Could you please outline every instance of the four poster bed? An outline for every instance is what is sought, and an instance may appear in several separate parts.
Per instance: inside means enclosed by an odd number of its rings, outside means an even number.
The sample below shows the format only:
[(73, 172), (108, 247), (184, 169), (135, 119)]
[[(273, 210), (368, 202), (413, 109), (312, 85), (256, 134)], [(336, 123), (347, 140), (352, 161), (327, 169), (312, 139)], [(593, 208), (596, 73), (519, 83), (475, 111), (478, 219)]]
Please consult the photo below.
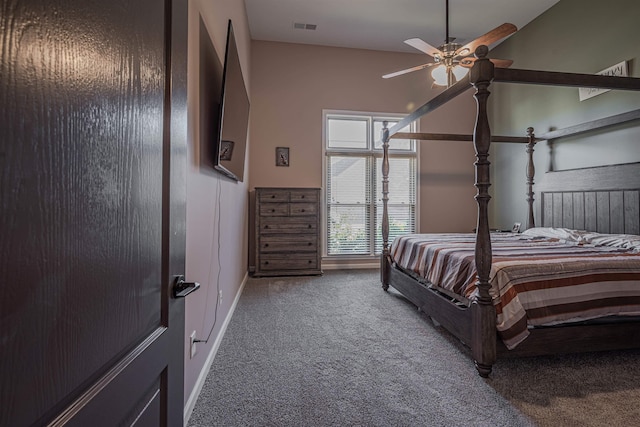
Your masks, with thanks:
[[(486, 56), (489, 49), (481, 45), (476, 51), (476, 60), (468, 76), (444, 91), (390, 129), (383, 128), (383, 199), (381, 279), (385, 291), (392, 286), (471, 349), (480, 376), (488, 376), (497, 357), (537, 355), (640, 347), (640, 236), (640, 163), (546, 173), (537, 189), (541, 227), (535, 227), (533, 150), (537, 141), (548, 141), (639, 119), (639, 110), (536, 136), (530, 127), (526, 137), (491, 136), (487, 114), (488, 88), (491, 82), (503, 82), (633, 90), (640, 90), (640, 79), (635, 78), (495, 68)], [(399, 236), (390, 247), (388, 210), (389, 140), (394, 139), (473, 141), (477, 159), (475, 164), (478, 213), (476, 234), (420, 235)], [(528, 156), (527, 177), (528, 224), (525, 233), (490, 233), (488, 211), (490, 181), (488, 155), (490, 142), (525, 143)], [(477, 117), (473, 136), (459, 135), (399, 133), (400, 129), (467, 90), (474, 86), (477, 105)], [(626, 234), (613, 237), (608, 233)]]

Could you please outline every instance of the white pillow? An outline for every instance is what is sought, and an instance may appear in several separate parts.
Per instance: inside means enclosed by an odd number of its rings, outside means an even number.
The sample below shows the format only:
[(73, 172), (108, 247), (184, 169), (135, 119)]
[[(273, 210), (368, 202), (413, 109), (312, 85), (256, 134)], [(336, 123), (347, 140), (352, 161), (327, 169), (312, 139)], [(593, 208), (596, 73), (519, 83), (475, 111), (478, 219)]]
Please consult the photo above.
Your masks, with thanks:
[(564, 228), (540, 227), (536, 227), (525, 230), (522, 235), (534, 238), (556, 238), (564, 241), (571, 242), (582, 243), (584, 242), (583, 235), (586, 232)]

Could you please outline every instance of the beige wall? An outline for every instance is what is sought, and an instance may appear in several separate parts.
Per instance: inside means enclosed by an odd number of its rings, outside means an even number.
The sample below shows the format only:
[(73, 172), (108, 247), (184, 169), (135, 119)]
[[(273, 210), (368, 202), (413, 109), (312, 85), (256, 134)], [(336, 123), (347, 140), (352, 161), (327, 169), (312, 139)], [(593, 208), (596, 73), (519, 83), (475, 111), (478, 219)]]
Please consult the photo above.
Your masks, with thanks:
[[(187, 209), (186, 276), (188, 281), (197, 281), (202, 285), (200, 290), (186, 298), (185, 343), (185, 404), (193, 404), (194, 392), (199, 377), (206, 373), (206, 363), (215, 342), (220, 336), (222, 325), (247, 273), (248, 174), (245, 167), (244, 183), (233, 181), (206, 167), (200, 166), (199, 69), (199, 20), (201, 16), (205, 23), (217, 53), (223, 64), (226, 40), (228, 19), (232, 20), (245, 82), (250, 94), (250, 37), (244, 4), (241, 0), (191, 0), (189, 4), (188, 100), (188, 122)], [(207, 343), (198, 343), (198, 351), (194, 358), (189, 357), (189, 335), (196, 330), (196, 338), (204, 340), (211, 334)], [(222, 303), (216, 307), (217, 291), (222, 290)]]
[[(252, 137), (249, 188), (273, 186), (322, 187), (322, 109), (390, 113), (409, 113), (442, 90), (431, 88), (431, 81), (425, 71), (385, 80), (380, 77), (384, 74), (417, 65), (430, 60), (426, 55), (396, 53), (259, 41), (252, 41), (252, 111), (250, 128)], [(473, 149), (469, 143), (431, 143), (422, 144), (420, 160), (421, 203), (420, 222), (422, 231), (468, 231), (474, 228), (476, 219), (473, 180)], [(475, 113), (475, 103), (470, 92), (432, 114), (421, 122), (421, 130), (427, 132), (472, 132)], [(287, 167), (275, 167), (275, 149), (278, 145), (290, 147), (291, 166)]]

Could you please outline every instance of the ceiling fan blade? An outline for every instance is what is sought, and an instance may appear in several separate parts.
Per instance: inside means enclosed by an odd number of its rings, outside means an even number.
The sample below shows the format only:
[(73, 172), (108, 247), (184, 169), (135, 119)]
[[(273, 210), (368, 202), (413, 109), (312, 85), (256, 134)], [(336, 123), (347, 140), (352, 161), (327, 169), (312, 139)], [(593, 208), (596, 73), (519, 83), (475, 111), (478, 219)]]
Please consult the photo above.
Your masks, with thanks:
[(413, 38), (403, 41), (407, 44), (433, 57), (442, 55), (442, 51), (432, 46), (419, 38)]
[[(512, 60), (497, 59), (489, 58), (494, 65), (499, 68), (507, 68), (511, 66), (513, 62)], [(468, 57), (460, 60), (459, 65), (467, 68), (471, 68), (476, 60), (476, 57)]]
[(426, 63), (428, 64), (424, 64), (407, 69), (402, 70), (398, 71), (388, 74), (382, 76), (382, 78), (386, 78), (384, 79), (390, 78), (409, 73), (415, 71), (421, 70), (430, 66), (435, 65), (435, 63)]
[(495, 59), (490, 59), (494, 64), (497, 68), (509, 68), (513, 63), (513, 61), (511, 60)]
[(485, 34), (468, 43), (455, 51), (455, 56), (465, 56), (473, 54), (478, 46), (483, 45), (488, 46), (517, 31), (517, 27), (510, 23), (506, 23), (497, 27)]

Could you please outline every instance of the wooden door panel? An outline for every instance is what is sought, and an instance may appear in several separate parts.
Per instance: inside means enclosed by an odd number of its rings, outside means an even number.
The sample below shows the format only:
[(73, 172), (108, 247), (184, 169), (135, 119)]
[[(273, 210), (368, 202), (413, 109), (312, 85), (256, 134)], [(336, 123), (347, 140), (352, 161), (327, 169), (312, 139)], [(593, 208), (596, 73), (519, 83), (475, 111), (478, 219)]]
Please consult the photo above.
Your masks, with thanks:
[[(170, 298), (171, 276), (183, 272), (184, 236), (167, 234), (185, 229), (179, 209), (184, 206), (184, 191), (170, 192), (170, 185), (180, 183), (180, 153), (173, 145), (185, 143), (181, 127), (172, 123), (173, 113), (186, 105), (179, 95), (186, 90), (184, 82), (172, 85), (173, 68), (187, 68), (169, 55), (176, 40), (186, 46), (186, 1), (130, 0), (35, 0), (27, 2), (0, 0), (0, 106), (1, 217), (2, 221), (0, 288), (0, 425), (20, 426), (57, 420), (79, 425), (114, 425), (123, 420), (145, 424), (157, 418), (166, 423), (168, 364), (173, 363), (171, 383), (181, 382), (174, 371), (182, 369), (182, 359), (170, 348), (183, 345), (182, 306)], [(176, 388), (182, 407), (182, 384)]]
[(170, 339), (166, 328), (158, 328), (143, 342), (123, 358), (80, 396), (50, 423), (54, 426), (64, 425), (71, 426), (96, 426), (131, 425), (137, 422), (159, 419), (161, 415), (160, 404), (162, 384), (166, 379), (165, 364), (155, 354), (169, 351)]

